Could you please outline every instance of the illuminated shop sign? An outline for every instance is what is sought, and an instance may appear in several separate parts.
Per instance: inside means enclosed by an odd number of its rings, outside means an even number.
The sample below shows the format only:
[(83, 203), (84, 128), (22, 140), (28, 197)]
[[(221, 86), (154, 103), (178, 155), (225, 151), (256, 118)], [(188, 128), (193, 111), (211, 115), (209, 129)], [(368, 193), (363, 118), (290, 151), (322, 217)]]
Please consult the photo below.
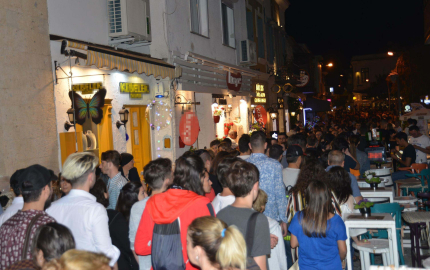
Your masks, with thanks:
[(121, 82), (120, 85), (120, 92), (123, 93), (128, 93), (130, 94), (130, 98), (141, 98), (142, 96), (142, 94), (149, 94), (149, 85), (141, 83), (129, 83)]
[(91, 83), (73, 84), (72, 86), (72, 90), (76, 92), (77, 91), (83, 92), (81, 93), (83, 94), (92, 94), (94, 90), (97, 90), (102, 88), (102, 83), (100, 82), (96, 82), (98, 83)]
[(257, 83), (256, 86), (256, 97), (254, 99), (254, 103), (266, 103), (265, 88), (265, 86)]

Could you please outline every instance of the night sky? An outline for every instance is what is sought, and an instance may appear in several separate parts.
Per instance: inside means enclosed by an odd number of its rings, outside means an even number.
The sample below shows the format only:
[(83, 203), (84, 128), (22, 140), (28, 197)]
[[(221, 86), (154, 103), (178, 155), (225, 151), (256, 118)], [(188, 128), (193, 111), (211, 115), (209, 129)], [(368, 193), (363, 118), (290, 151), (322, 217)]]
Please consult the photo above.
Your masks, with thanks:
[(380, 53), (385, 53), (389, 50), (398, 51), (424, 42), (423, 17), (423, 0), (361, 0), (357, 1), (349, 0), (289, 0), (291, 4), (285, 13), (287, 34), (291, 36), (299, 43), (305, 43), (314, 55), (322, 55), (325, 62), (334, 62), (337, 71), (349, 67), (351, 56), (358, 55)]

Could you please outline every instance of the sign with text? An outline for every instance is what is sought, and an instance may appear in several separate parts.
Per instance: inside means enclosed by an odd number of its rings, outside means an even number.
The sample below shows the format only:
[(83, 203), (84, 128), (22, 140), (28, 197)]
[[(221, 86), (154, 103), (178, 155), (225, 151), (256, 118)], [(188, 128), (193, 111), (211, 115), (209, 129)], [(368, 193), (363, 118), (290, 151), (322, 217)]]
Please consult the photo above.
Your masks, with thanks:
[(141, 98), (142, 96), (142, 94), (149, 94), (149, 86), (148, 84), (138, 83), (130, 83), (120, 82), (120, 92), (123, 93), (128, 93), (130, 94), (130, 98)]
[(239, 91), (241, 87), (242, 81), (242, 77), (241, 73), (233, 73), (229, 71), (228, 73), (227, 71), (227, 88), (230, 90)]
[(257, 122), (259, 122), (264, 128), (267, 122), (267, 113), (264, 107), (260, 105), (259, 105), (255, 107), (255, 111), (254, 116)]
[(199, 124), (198, 118), (194, 112), (185, 112), (182, 116), (180, 121), (179, 128), (180, 140), (182, 140), (183, 144), (190, 146), (194, 144), (198, 137), (200, 129)]
[(94, 90), (97, 90), (102, 88), (102, 83), (100, 82), (96, 82), (98, 83), (91, 83), (73, 84), (72, 86), (72, 90), (76, 92), (77, 91), (83, 92), (81, 93), (83, 94), (92, 94)]

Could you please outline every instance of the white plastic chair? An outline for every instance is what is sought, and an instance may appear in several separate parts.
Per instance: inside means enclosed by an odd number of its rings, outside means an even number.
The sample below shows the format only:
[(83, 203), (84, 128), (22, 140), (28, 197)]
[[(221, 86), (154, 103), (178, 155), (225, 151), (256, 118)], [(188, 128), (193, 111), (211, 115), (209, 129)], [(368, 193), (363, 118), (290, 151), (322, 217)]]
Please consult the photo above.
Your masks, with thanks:
[(370, 253), (375, 254), (382, 254), (383, 266), (387, 266), (391, 264), (391, 261), (389, 251), (389, 241), (386, 239), (370, 239), (368, 240), (368, 244), (362, 246), (358, 246), (354, 241), (353, 245), (354, 249), (358, 250), (360, 254), (361, 269), (366, 270), (370, 268)]

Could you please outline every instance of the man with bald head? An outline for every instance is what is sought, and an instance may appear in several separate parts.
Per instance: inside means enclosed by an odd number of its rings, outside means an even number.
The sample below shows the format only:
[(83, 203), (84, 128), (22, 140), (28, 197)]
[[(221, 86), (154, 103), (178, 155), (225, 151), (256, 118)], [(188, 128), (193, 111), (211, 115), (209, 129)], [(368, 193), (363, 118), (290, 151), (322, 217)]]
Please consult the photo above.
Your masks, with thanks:
[[(327, 172), (332, 168), (337, 166), (344, 167), (345, 155), (344, 153), (338, 150), (331, 150), (328, 156), (328, 165), (329, 165), (326, 169)], [(351, 186), (352, 192), (356, 202), (358, 202), (363, 199), (363, 198), (359, 189), (356, 177), (350, 173), (348, 172), (351, 182)]]

